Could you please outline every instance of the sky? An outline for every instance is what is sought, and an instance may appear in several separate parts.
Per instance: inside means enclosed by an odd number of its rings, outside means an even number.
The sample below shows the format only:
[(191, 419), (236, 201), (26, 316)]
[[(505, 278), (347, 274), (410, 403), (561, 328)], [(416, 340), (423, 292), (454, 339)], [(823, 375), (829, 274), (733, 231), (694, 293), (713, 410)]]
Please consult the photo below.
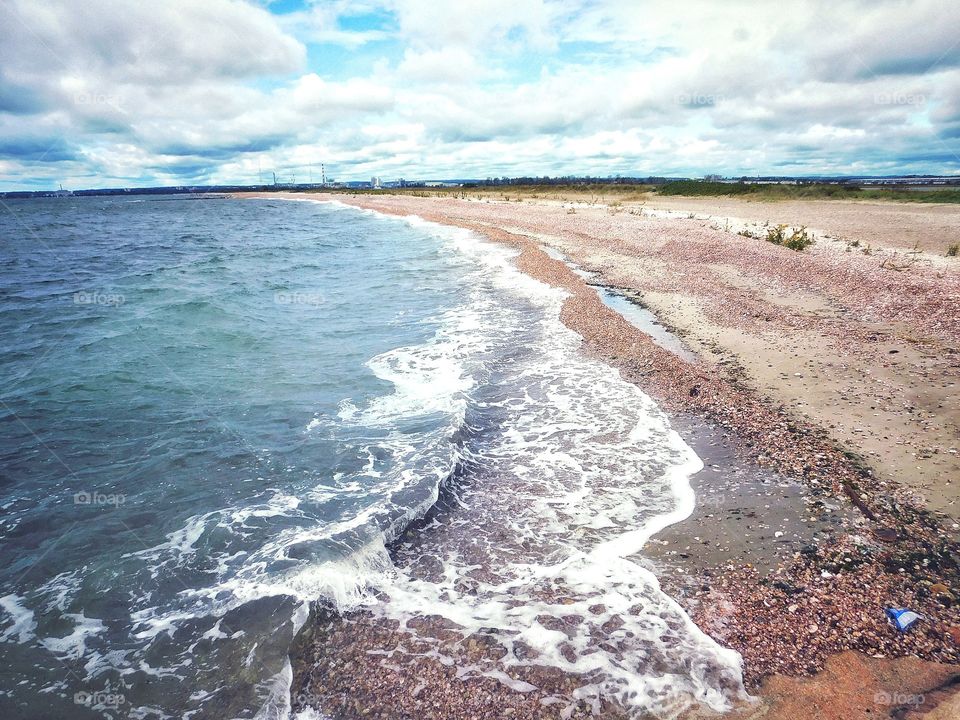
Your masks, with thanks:
[(504, 176), (581, 175), (611, 176), (960, 174), (960, 3), (953, 0), (682, 0), (275, 0), (0, 0), (0, 190), (240, 183), (320, 180), (320, 163), (335, 180), (484, 178)]

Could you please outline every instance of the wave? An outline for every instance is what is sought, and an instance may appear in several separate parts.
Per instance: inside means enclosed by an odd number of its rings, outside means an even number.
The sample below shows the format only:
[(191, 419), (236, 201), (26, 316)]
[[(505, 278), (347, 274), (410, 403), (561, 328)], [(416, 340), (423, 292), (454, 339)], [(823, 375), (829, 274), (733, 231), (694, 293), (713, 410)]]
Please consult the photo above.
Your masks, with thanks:
[[(581, 353), (580, 338), (559, 320), (564, 294), (518, 271), (512, 263), (513, 252), (480, 240), (470, 233), (407, 216), (404, 221), (446, 238), (450, 248), (479, 269), (470, 328), (474, 384), (455, 389), (470, 398), (461, 415), (463, 472), (451, 490), (454, 512), (440, 513), (394, 551), (394, 571), (370, 578), (383, 601), (369, 607), (373, 615), (410, 628), (426, 617), (442, 617), (458, 629), (462, 644), (473, 634), (493, 635), (507, 652), (498, 662), (465, 663), (456, 642), (437, 640), (434, 654), (457, 667), (457, 677), (490, 676), (514, 689), (530, 691), (534, 668), (548, 666), (584, 679), (574, 695), (559, 702), (585, 702), (598, 712), (604, 699), (615, 698), (633, 714), (673, 715), (698, 702), (720, 712), (745, 695), (739, 654), (720, 646), (696, 626), (636, 555), (654, 533), (689, 516), (696, 501), (688, 478), (704, 467), (652, 400), (610, 367)], [(414, 409), (428, 411), (436, 400), (423, 400), (423, 390), (447, 387), (441, 363), (390, 362), (380, 367), (386, 378), (399, 366), (427, 384), (410, 388), (411, 407), (402, 388), (409, 378), (401, 373), (397, 398), (378, 410), (391, 423)], [(423, 558), (430, 556), (436, 573), (423, 571)], [(457, 357), (458, 346), (443, 347), (447, 358)]]

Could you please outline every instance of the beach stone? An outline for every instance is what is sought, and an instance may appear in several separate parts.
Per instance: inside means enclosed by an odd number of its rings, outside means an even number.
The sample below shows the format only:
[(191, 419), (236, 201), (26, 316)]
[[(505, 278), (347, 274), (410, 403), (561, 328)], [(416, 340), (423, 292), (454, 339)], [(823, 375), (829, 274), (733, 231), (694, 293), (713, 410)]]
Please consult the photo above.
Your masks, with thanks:
[(950, 626), (947, 632), (951, 639), (955, 645), (960, 646), (960, 626)]
[(898, 533), (894, 530), (890, 528), (876, 528), (873, 533), (875, 537), (884, 542), (895, 542), (898, 538)]

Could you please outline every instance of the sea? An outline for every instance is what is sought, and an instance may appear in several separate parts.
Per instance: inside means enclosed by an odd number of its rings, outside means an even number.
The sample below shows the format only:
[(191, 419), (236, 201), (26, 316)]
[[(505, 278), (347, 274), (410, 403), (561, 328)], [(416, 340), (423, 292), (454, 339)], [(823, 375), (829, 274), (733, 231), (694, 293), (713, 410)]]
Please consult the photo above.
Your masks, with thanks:
[[(696, 501), (688, 479), (703, 466), (654, 402), (612, 368), (582, 352), (579, 337), (559, 321), (565, 294), (517, 271), (513, 251), (464, 230), (323, 201), (135, 196), (4, 200), (0, 216), (0, 718), (289, 718), (294, 638), (317, 608), (342, 615), (361, 610), (401, 624), (425, 615), (445, 618), (464, 635), (491, 628), (527, 652), (508, 653), (498, 667), (460, 669), (501, 679), (513, 691), (531, 691), (513, 672), (533, 662), (584, 678), (577, 700), (614, 702), (636, 714), (668, 715), (693, 703), (721, 711), (743, 696), (740, 657), (698, 630), (638, 554), (654, 532), (689, 515)], [(412, 532), (439, 572), (418, 575), (396, 556)], [(574, 613), (582, 604), (584, 621), (559, 634), (544, 618)], [(456, 498), (450, 510), (425, 523), (440, 497)], [(596, 639), (598, 627), (617, 627), (615, 648)]]

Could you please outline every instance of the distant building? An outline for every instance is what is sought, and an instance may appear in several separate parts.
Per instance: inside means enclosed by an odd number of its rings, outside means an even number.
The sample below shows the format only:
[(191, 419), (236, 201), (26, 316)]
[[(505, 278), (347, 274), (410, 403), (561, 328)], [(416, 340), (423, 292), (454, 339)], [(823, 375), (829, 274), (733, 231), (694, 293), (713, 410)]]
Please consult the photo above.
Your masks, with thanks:
[(378, 177), (371, 177), (370, 187), (373, 189), (381, 189), (382, 185), (381, 184), (381, 179)]

